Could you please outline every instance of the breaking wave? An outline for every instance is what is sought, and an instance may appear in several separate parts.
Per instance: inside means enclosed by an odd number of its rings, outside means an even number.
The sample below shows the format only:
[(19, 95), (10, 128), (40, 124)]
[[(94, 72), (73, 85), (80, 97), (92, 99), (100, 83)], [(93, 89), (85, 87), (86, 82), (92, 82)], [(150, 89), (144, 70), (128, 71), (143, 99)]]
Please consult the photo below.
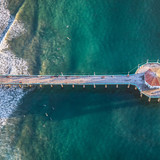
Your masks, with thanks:
[[(22, 98), (22, 97), (28, 92), (23, 90), (23, 88), (18, 88), (15, 86), (10, 88), (3, 86), (0, 83), (0, 159), (14, 159), (16, 158), (21, 159), (21, 155), (19, 149), (11, 145), (15, 135), (14, 134), (16, 127), (15, 127), (18, 122), (14, 117), (10, 117), (17, 108)], [(0, 22), (1, 20), (0, 29), (0, 75), (4, 75), (8, 74), (15, 75), (24, 74), (28, 74), (28, 71), (27, 62), (20, 58), (17, 58), (11, 50), (9, 49), (7, 41), (15, 38), (21, 35), (26, 32), (23, 23), (22, 23), (16, 19), (16, 17), (11, 16), (9, 11), (7, 8), (7, 1), (5, 0), (0, 0)]]
[(23, 96), (25, 92), (24, 93), (23, 89), (19, 88), (8, 88), (0, 86), (3, 88), (0, 88), (0, 121), (1, 119), (0, 124), (0, 128), (6, 124), (6, 122), (7, 118), (11, 115), (16, 108), (17, 105), (19, 104), (20, 100)]
[[(5, 0), (1, 0), (0, 3), (0, 20), (2, 23), (1, 22), (0, 41), (0, 75), (10, 74), (13, 75), (24, 74), (28, 74), (28, 71), (27, 62), (20, 58), (17, 58), (8, 47), (8, 43), (7, 41), (19, 36), (26, 32), (23, 23), (22, 23), (16, 19), (16, 17), (11, 16), (9, 11), (7, 8), (7, 3)], [(6, 118), (8, 118), (13, 112), (21, 99), (25, 93), (23, 89), (19, 88), (7, 88), (3, 86), (0, 90), (0, 128), (4, 125), (6, 124)]]

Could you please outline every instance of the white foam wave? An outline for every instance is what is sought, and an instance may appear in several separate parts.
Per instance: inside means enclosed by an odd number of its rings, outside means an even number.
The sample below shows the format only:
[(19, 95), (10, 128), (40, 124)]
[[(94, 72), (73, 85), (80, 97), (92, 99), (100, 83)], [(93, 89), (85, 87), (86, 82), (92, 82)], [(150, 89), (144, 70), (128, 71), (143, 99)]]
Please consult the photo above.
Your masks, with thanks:
[[(8, 74), (15, 75), (24, 74), (28, 74), (28, 69), (27, 62), (25, 61), (21, 58), (16, 57), (9, 48), (8, 45), (7, 40), (10, 40), (16, 37), (21, 33), (26, 30), (21, 28), (23, 27), (21, 26), (25, 27), (20, 23), (17, 22), (19, 21), (15, 21), (11, 26), (9, 30), (6, 34), (3, 40), (1, 41), (0, 46), (0, 73), (1, 75)], [(16, 108), (20, 100), (23, 96), (26, 93), (20, 88), (6, 88), (4, 87), (0, 89), (0, 127), (4, 126), (6, 123), (6, 119)], [(19, 34), (18, 32), (19, 30)]]
[(20, 103), (21, 98), (28, 92), (24, 92), (23, 89), (14, 87), (15, 88), (8, 88), (1, 86), (3, 88), (0, 88), (0, 158), (2, 158), (6, 160), (10, 160), (21, 159), (21, 154), (19, 148), (11, 145), (12, 141), (14, 138), (16, 130), (16, 126), (14, 126), (18, 123), (19, 119), (19, 118), (12, 117), (11, 114), (16, 110), (16, 106)]
[[(1, 104), (0, 109), (0, 119), (4, 119), (9, 117), (13, 112), (14, 109), (15, 111), (15, 104), (18, 104), (20, 99), (23, 97), (24, 93), (22, 89), (18, 88), (10, 88), (2, 87), (4, 88), (0, 88), (0, 106)], [(1, 124), (0, 126), (1, 128)]]
[(10, 16), (10, 19), (9, 19), (7, 27), (4, 29), (4, 32), (2, 29), (1, 32), (3, 31), (3, 32), (0, 37), (0, 43), (2, 41), (6, 34), (6, 33), (10, 27), (14, 20), (14, 17), (12, 16)]
[[(9, 48), (8, 43), (7, 41), (15, 38), (21, 35), (26, 32), (26, 30), (23, 24), (14, 17), (11, 16), (9, 11), (7, 8), (7, 0), (0, 0), (0, 53), (0, 75), (7, 74), (17, 75), (22, 74), (28, 74), (28, 71), (27, 62), (20, 58), (17, 58), (14, 54)], [(0, 90), (0, 160), (1, 158), (9, 160), (16, 159), (21, 159), (21, 156), (19, 148), (12, 146), (11, 145), (13, 139), (15, 135), (14, 134), (16, 131), (16, 123), (18, 123), (18, 118), (10, 117), (16, 109), (22, 98), (27, 92), (25, 91), (21, 88), (13, 87), (15, 88), (8, 88), (3, 86)]]
[(0, 50), (0, 73), (1, 75), (6, 74), (16, 75), (19, 74), (28, 74), (28, 69), (27, 64), (23, 59), (19, 58), (18, 59), (15, 55), (11, 54), (11, 51), (7, 51), (9, 50), (1, 52)]
[(0, 3), (0, 23), (1, 21), (0, 26), (0, 35), (1, 35), (7, 26), (10, 19), (10, 13), (8, 9), (7, 8), (7, 1), (5, 0), (1, 0)]

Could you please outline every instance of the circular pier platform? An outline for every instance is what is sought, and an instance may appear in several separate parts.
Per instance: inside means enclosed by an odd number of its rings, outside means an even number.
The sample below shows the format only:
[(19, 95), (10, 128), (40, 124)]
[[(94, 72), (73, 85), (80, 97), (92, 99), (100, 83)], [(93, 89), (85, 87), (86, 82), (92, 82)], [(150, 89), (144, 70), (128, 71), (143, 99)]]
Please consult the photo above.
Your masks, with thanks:
[(156, 63), (147, 63), (143, 65), (138, 68), (135, 74), (137, 74), (141, 75), (142, 79), (142, 84), (141, 82), (137, 82), (136, 87), (137, 85), (137, 87), (141, 93), (142, 94), (143, 94), (149, 97), (150, 98), (160, 98), (160, 63), (154, 62)]

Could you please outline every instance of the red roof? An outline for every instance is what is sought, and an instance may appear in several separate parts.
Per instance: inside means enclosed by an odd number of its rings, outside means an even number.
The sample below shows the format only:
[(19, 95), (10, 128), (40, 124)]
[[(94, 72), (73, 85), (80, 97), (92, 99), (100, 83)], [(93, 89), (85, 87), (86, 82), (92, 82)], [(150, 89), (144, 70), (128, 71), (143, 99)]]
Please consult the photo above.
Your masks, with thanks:
[(158, 86), (159, 88), (160, 84), (160, 68), (153, 68), (149, 69), (147, 72), (146, 70), (145, 76), (145, 80), (150, 86), (155, 87), (153, 86), (157, 87)]

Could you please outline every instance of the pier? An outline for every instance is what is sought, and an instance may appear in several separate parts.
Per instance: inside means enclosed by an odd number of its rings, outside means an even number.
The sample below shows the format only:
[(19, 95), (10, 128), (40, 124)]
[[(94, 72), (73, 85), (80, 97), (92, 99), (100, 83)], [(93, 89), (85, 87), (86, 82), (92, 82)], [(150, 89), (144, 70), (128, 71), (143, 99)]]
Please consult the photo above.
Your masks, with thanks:
[(0, 78), (0, 85), (3, 85), (11, 87), (13, 85), (18, 85), (19, 87), (26, 86), (32, 87), (34, 85), (38, 85), (41, 87), (44, 85), (49, 85), (52, 87), (56, 85), (60, 85), (62, 88), (66, 85), (70, 85), (74, 88), (77, 85), (82, 85), (83, 89), (87, 85), (93, 85), (94, 88), (96, 88), (96, 85), (104, 85), (104, 88), (107, 88), (108, 85), (113, 85), (117, 88), (121, 85), (126, 85), (128, 89), (131, 85), (135, 86), (135, 89), (138, 89), (140, 92), (140, 96), (145, 95), (150, 99), (153, 98), (158, 98), (158, 101), (160, 101), (160, 87), (153, 88), (146, 85), (145, 78), (145, 73), (150, 69), (155, 68), (159, 68), (160, 70), (160, 63), (156, 62), (154, 63), (147, 63), (141, 66), (138, 66), (138, 68), (135, 74), (119, 75), (75, 75), (77, 76), (69, 75), (19, 75), (1, 75)]

